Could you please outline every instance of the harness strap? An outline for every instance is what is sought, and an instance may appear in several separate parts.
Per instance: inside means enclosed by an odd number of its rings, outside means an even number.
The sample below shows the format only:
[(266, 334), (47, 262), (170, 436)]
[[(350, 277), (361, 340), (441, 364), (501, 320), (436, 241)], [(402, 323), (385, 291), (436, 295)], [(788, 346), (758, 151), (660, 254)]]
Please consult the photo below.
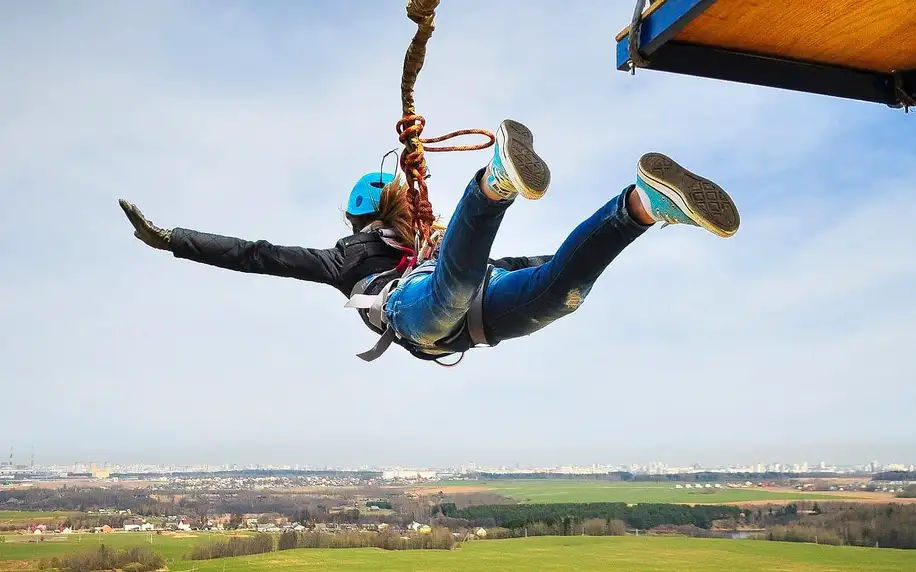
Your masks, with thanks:
[(467, 315), (467, 327), (471, 340), (474, 345), (490, 345), (485, 332), (483, 321), (483, 304), (485, 295), (494, 265), (488, 265), (484, 279), (472, 298)]
[(435, 269), (431, 265), (420, 268), (414, 268), (408, 271), (400, 277), (388, 282), (379, 293), (370, 295), (362, 294), (371, 287), (372, 283), (380, 278), (398, 274), (396, 269), (362, 280), (355, 285), (348, 301), (345, 305), (346, 308), (354, 308), (365, 311), (365, 317), (370, 324), (382, 332), (381, 338), (371, 349), (356, 355), (365, 361), (373, 361), (382, 355), (398, 337), (397, 333), (389, 326), (385, 309), (386, 305), (391, 293), (402, 280), (416, 273), (432, 273)]
[(377, 229), (377, 232), (384, 242), (388, 245), (399, 250), (405, 250), (413, 252), (414, 251), (398, 241), (399, 236), (395, 230), (387, 227)]
[(346, 308), (354, 308), (367, 310), (367, 318), (372, 325), (379, 329), (386, 329), (388, 321), (385, 314), (384, 307), (393, 289), (400, 280), (396, 279), (388, 283), (379, 293), (374, 295), (358, 294), (353, 294), (345, 305)]
[[(385, 311), (385, 307), (392, 292), (402, 280), (413, 274), (432, 273), (435, 267), (431, 265), (411, 269), (402, 276), (387, 283), (379, 293), (370, 295), (364, 294), (376, 280), (399, 273), (395, 269), (362, 280), (356, 284), (345, 307), (358, 309), (369, 324), (381, 332), (381, 337), (371, 349), (356, 355), (367, 362), (373, 361), (382, 355), (399, 336), (389, 325)], [(486, 335), (483, 319), (483, 303), (494, 266), (488, 265), (483, 281), (477, 289), (470, 303), (464, 326), (467, 330), (473, 345), (491, 345)], [(443, 364), (436, 359), (438, 364), (451, 366), (458, 364)], [(461, 329), (455, 335), (460, 335)]]
[(396, 337), (396, 334), (393, 329), (388, 328), (372, 348), (364, 352), (357, 354), (357, 357), (367, 362), (373, 361), (382, 355), (390, 346), (394, 341)]

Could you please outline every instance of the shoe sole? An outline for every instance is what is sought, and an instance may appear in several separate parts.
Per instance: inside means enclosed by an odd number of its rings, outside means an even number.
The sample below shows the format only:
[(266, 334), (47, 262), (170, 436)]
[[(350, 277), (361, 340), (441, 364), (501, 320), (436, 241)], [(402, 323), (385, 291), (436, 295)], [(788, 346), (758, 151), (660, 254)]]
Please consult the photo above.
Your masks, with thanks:
[(638, 165), (639, 174), (649, 181), (671, 191), (668, 195), (682, 211), (703, 228), (723, 238), (731, 237), (736, 233), (740, 225), (740, 218), (737, 207), (727, 192), (715, 183), (686, 169), (668, 157), (659, 153), (648, 153), (642, 156)]
[(503, 156), (503, 165), (512, 181), (517, 181), (521, 183), (520, 188), (517, 189), (520, 195), (529, 200), (537, 200), (545, 195), (550, 182), (550, 171), (545, 161), (533, 149), (533, 134), (526, 126), (516, 121), (507, 119), (501, 123), (496, 135), (500, 152)]

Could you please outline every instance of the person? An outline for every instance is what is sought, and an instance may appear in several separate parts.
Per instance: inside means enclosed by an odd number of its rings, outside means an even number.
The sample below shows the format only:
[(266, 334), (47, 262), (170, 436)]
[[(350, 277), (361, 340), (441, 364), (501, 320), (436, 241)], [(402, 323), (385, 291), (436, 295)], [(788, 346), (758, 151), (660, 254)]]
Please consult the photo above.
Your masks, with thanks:
[(402, 346), (417, 358), (436, 361), (481, 346), (493, 347), (504, 341), (529, 335), (578, 310), (601, 274), (621, 252), (656, 223), (691, 225), (725, 238), (735, 235), (741, 220), (732, 198), (717, 184), (691, 172), (661, 153), (647, 153), (638, 160), (635, 179), (572, 231), (553, 255), (490, 258), (491, 247), (506, 212), (518, 197), (536, 201), (546, 194), (552, 176), (546, 162), (535, 152), (533, 133), (524, 125), (508, 118), (499, 125), (492, 159), (473, 175), (432, 256), (411, 269), (416, 254), (415, 237), (402, 173), (375, 172), (363, 176), (352, 189), (345, 213), (353, 232), (328, 249), (275, 245), (264, 240), (251, 241), (183, 228), (162, 229), (149, 221), (135, 205), (121, 198), (120, 205), (134, 228), (136, 237), (149, 246), (171, 252), (175, 257), (236, 271), (291, 278), (333, 286), (349, 298), (347, 306), (357, 308), (365, 324), (382, 337), (375, 348), (359, 356), (368, 361), (376, 358), (392, 343)]

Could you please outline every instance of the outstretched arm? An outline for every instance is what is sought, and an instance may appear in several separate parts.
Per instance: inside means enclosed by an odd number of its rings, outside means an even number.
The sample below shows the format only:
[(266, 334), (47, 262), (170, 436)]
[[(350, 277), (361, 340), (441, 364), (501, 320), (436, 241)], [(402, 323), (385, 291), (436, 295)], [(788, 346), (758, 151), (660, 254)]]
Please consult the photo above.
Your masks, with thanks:
[(135, 236), (151, 247), (172, 252), (175, 257), (235, 271), (293, 278), (336, 286), (343, 263), (343, 252), (340, 248), (316, 249), (275, 245), (263, 240), (249, 241), (237, 238), (201, 232), (183, 228), (163, 229), (156, 226), (146, 219), (136, 206), (121, 199), (120, 205), (135, 229)]
[(235, 271), (271, 275), (327, 284), (336, 286), (343, 263), (343, 252), (337, 248), (321, 249), (274, 245), (264, 240), (252, 241), (180, 228), (171, 230), (170, 249), (175, 257)]
[(547, 255), (543, 256), (523, 257), (506, 257), (494, 260), (490, 260), (490, 263), (497, 267), (512, 271), (526, 268), (539, 266), (552, 260), (553, 255)]

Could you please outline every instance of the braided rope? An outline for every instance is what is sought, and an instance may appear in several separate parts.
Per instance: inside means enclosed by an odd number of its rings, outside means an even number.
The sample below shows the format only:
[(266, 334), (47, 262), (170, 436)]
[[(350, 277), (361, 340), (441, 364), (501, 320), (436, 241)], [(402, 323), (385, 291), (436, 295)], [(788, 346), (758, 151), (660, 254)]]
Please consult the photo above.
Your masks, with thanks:
[[(417, 30), (408, 47), (404, 61), (401, 84), (402, 106), (402, 118), (397, 122), (396, 129), (400, 141), (404, 146), (400, 159), (401, 168), (406, 176), (409, 210), (417, 237), (417, 253), (421, 252), (432, 236), (435, 217), (428, 195), (427, 179), (429, 175), (424, 152), (471, 151), (485, 149), (495, 143), (495, 135), (483, 129), (462, 129), (437, 137), (425, 139), (421, 137), (426, 122), (424, 118), (416, 113), (414, 98), (414, 86), (425, 61), (426, 45), (435, 28), (435, 10), (441, 0), (409, 0), (407, 6), (407, 17), (417, 24)], [(460, 136), (474, 134), (485, 135), (488, 142), (475, 145), (458, 145), (435, 147), (425, 147), (430, 143), (439, 143)]]
[(909, 113), (909, 107), (916, 107), (916, 96), (910, 94), (907, 90), (903, 80), (903, 76), (896, 69), (893, 73), (894, 85), (897, 107), (904, 107), (905, 113)]
[(649, 67), (650, 63), (639, 50), (642, 22), (642, 17), (646, 4), (646, 0), (636, 0), (634, 11), (629, 28), (628, 41), (628, 53), (631, 75), (634, 74), (637, 67)]

